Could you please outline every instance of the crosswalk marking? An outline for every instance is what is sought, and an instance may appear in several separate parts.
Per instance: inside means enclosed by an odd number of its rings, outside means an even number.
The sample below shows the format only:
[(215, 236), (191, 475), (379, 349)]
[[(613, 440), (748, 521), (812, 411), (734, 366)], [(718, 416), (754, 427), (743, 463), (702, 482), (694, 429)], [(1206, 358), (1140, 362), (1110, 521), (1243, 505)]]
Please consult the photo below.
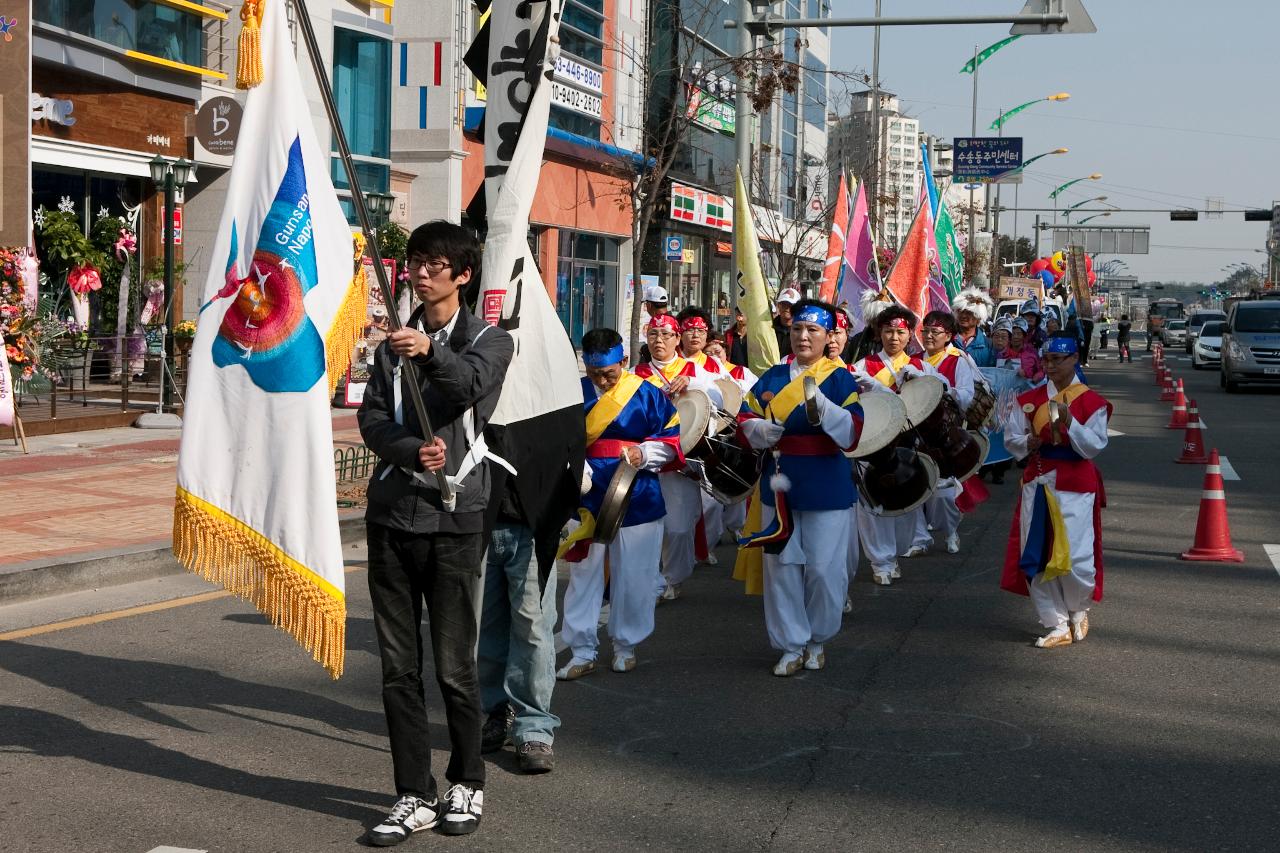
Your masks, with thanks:
[(1223, 480), (1234, 480), (1239, 481), (1241, 478), (1230, 463), (1226, 456), (1220, 456), (1219, 461)]
[(179, 848), (167, 845), (154, 848), (146, 853), (208, 853), (208, 851), (185, 848)]
[(1280, 545), (1274, 544), (1264, 544), (1264, 549), (1274, 568), (1280, 575)]

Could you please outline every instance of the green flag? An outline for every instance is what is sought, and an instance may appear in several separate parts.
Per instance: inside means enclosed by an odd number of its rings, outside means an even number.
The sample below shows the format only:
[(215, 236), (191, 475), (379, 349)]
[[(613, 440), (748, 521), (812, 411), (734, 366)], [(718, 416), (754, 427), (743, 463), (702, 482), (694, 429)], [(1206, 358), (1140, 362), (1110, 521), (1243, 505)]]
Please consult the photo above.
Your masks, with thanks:
[(935, 228), (935, 239), (939, 254), (939, 264), (947, 295), (949, 300), (954, 299), (963, 287), (964, 259), (958, 243), (953, 222), (947, 205), (944, 201), (940, 201)]
[(996, 52), (1005, 46), (1021, 38), (1021, 35), (1014, 35), (993, 44), (981, 51), (974, 59), (970, 59), (961, 70), (960, 73), (974, 73), (980, 64)]

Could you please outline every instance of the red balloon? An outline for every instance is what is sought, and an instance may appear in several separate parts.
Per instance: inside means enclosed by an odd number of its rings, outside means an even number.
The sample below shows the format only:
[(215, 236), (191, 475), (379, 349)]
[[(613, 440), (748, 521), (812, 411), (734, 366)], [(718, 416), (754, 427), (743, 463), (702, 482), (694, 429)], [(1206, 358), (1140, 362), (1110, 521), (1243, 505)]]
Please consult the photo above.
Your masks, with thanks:
[(1028, 268), (1029, 273), (1033, 276), (1036, 276), (1041, 271), (1049, 268), (1050, 264), (1048, 258), (1040, 258), (1031, 262)]
[(1087, 271), (1092, 271), (1093, 267), (1092, 257), (1086, 254), (1084, 258), (1085, 262), (1085, 266)]
[(1095, 273), (1091, 269), (1087, 273), (1087, 283), (1091, 286), (1095, 284), (1097, 277)]

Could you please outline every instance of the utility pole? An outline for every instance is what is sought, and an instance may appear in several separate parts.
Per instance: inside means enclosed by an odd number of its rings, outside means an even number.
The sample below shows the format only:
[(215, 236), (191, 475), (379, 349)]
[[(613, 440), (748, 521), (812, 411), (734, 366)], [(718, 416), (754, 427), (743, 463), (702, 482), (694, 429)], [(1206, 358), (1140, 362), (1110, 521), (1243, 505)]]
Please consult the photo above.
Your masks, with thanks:
[[(969, 261), (967, 265), (972, 269), (976, 250), (976, 199), (974, 190), (971, 185), (969, 192), (969, 211), (966, 249)], [(971, 122), (971, 137), (977, 137), (977, 103), (979, 56), (979, 48), (976, 44), (974, 48), (973, 68)]]
[[(871, 206), (870, 215), (873, 232), (879, 231), (879, 201), (881, 182), (881, 153), (880, 99), (879, 90), (880, 83), (879, 72), (880, 50), (880, 27), (874, 27), (873, 51), (872, 90), (873, 109), (872, 136), (875, 164), (873, 172), (874, 177), (869, 201)], [(875, 17), (879, 18), (881, 14), (881, 0), (876, 0)]]

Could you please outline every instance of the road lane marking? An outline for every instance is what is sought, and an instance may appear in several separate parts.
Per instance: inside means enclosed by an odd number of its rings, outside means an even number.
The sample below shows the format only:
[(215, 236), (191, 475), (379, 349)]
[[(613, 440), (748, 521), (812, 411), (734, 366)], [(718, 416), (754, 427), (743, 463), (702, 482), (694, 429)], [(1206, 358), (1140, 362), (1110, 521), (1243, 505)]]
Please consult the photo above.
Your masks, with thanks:
[(166, 845), (154, 848), (147, 853), (208, 853), (208, 851), (185, 848), (178, 848)]
[(1223, 480), (1234, 480), (1239, 481), (1241, 478), (1230, 463), (1227, 457), (1219, 455), (1219, 463)]
[[(116, 620), (219, 599), (232, 596), (231, 592), (224, 590), (217, 590), (174, 599), (81, 617), (0, 633), (0, 641), (13, 641), (74, 628), (87, 626)], [(345, 573), (350, 573), (367, 568), (363, 560), (356, 564), (346, 566)]]
[(1122, 432), (1108, 428), (1107, 433), (1108, 437), (1116, 437), (1125, 436), (1126, 434)]
[(1280, 573), (1280, 545), (1272, 544), (1264, 544), (1264, 550), (1279, 575)]

